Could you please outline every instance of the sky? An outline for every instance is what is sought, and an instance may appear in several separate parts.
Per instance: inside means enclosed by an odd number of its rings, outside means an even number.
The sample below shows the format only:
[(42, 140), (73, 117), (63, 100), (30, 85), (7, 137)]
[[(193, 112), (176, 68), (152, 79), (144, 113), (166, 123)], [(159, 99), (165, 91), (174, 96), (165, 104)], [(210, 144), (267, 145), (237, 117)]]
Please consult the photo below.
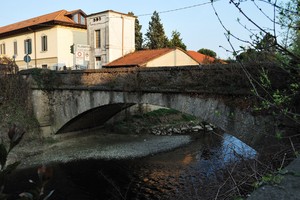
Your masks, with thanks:
[[(210, 0), (183, 0), (179, 1), (163, 0), (132, 0), (122, 1), (112, 0), (108, 1), (92, 0), (42, 0), (28, 0), (19, 2), (9, 1), (5, 1), (1, 3), (0, 22), (0, 27), (63, 9), (70, 11), (80, 9), (84, 11), (87, 15), (107, 10), (112, 10), (124, 13), (132, 12), (137, 16), (142, 27), (142, 33), (145, 34), (149, 26), (149, 22), (154, 11), (158, 12), (166, 34), (170, 38), (173, 30), (180, 32), (183, 41), (187, 47), (187, 49), (196, 51), (202, 48), (210, 49), (216, 52), (219, 58), (226, 59), (232, 56), (232, 49), (231, 44), (236, 50), (241, 46), (246, 46), (246, 44), (235, 40), (231, 37), (230, 44), (224, 34), (226, 32), (222, 26), (216, 15)], [(232, 33), (245, 40), (249, 40), (250, 33), (242, 26), (245, 26), (250, 29), (257, 29), (252, 26), (248, 22), (234, 6), (233, 4), (229, 4), (229, 0), (216, 0), (213, 4), (216, 11), (223, 25)], [(245, 0), (241, 5), (244, 12), (248, 14), (252, 19), (262, 27), (267, 28), (273, 28), (273, 23), (264, 14), (273, 17), (273, 7), (262, 0)], [(288, 0), (278, 0), (277, 2), (284, 1)], [(260, 7), (264, 12), (259, 11)]]

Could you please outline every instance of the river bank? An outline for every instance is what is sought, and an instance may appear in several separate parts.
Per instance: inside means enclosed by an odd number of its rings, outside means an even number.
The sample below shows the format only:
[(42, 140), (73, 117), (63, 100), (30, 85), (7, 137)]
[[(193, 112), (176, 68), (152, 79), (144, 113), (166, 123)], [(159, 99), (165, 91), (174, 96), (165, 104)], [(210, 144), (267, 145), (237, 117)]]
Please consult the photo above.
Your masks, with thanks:
[(67, 134), (54, 136), (46, 139), (42, 142), (26, 142), (26, 144), (21, 144), (12, 151), (9, 158), (10, 162), (20, 160), (21, 162), (20, 168), (23, 168), (58, 162), (66, 163), (72, 161), (88, 159), (128, 159), (132, 158), (143, 157), (161, 152), (168, 151), (190, 143), (193, 138), (189, 135), (163, 136), (158, 136), (146, 134), (141, 135), (133, 134), (118, 134), (105, 132), (105, 129), (98, 129), (87, 133), (84, 132), (80, 133), (69, 133)]
[[(72, 133), (57, 134), (47, 138), (27, 139), (14, 149), (10, 156), (11, 161), (15, 161), (22, 160), (21, 167), (28, 167), (56, 162), (68, 162), (76, 160), (91, 159), (126, 159), (142, 157), (174, 149), (192, 142), (193, 138), (190, 134), (186, 134), (187, 131), (192, 131), (195, 135), (200, 134), (204, 134), (204, 131), (199, 129), (199, 121), (192, 117), (171, 109), (167, 109), (159, 107), (152, 108), (148, 108), (141, 111), (133, 111), (123, 112), (104, 126), (100, 128)], [(162, 134), (153, 133), (153, 129), (161, 133)], [(171, 132), (166, 133), (170, 128)]]

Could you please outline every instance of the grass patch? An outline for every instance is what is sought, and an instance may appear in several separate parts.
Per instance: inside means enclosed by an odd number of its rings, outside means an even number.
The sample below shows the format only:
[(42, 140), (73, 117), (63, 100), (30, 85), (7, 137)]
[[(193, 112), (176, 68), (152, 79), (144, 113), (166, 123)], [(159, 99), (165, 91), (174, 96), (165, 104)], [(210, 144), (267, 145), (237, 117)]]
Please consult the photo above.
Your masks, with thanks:
[(172, 109), (160, 108), (162, 109), (159, 109), (145, 113), (143, 116), (146, 117), (160, 117), (168, 115), (179, 114), (180, 112), (176, 110)]
[(198, 119), (194, 116), (186, 114), (182, 114), (181, 116), (184, 121), (193, 121)]
[(125, 134), (128, 133), (141, 132), (145, 132), (145, 133), (153, 127), (156, 126), (168, 126), (170, 125), (175, 126), (179, 125), (198, 121), (197, 118), (191, 115), (185, 114), (173, 109), (163, 108), (159, 108), (161, 109), (154, 110), (146, 113), (133, 115), (128, 115), (124, 120), (113, 122), (115, 123), (111, 126), (107, 126), (113, 129), (110, 129), (116, 132)]

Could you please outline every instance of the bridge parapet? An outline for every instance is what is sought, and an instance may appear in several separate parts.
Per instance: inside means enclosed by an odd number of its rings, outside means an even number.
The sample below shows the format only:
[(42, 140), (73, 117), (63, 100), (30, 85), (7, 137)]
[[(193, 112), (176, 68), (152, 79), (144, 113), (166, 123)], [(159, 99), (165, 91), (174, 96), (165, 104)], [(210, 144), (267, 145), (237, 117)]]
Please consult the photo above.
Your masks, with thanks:
[[(22, 72), (22, 74), (33, 77), (34, 81), (31, 78), (33, 88), (50, 89), (83, 89), (117, 91), (152, 92), (170, 92), (211, 94), (234, 95), (251, 95), (251, 86), (245, 70), (250, 74), (252, 79), (259, 80), (262, 68), (267, 68), (272, 69), (272, 67), (264, 64), (257, 65), (254, 67), (249, 65), (244, 67), (236, 64), (224, 65), (219, 65), (200, 66), (171, 67), (151, 68), (115, 68), (95, 70), (67, 71), (57, 71), (39, 72), (40, 74), (36, 75), (36, 72)], [(285, 77), (276, 75), (274, 83), (280, 83), (280, 79)]]

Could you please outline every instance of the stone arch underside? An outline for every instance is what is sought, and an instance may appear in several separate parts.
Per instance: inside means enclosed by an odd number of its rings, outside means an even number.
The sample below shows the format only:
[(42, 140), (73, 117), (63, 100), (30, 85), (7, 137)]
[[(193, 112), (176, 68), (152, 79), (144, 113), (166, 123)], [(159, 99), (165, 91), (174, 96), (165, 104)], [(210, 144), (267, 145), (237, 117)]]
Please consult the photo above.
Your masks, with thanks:
[(115, 114), (128, 107), (135, 104), (151, 104), (171, 108), (197, 117), (203, 120), (213, 124), (239, 139), (252, 147), (257, 145), (266, 131), (266, 128), (270, 120), (263, 117), (253, 116), (251, 114), (241, 110), (236, 107), (229, 107), (220, 99), (197, 95), (193, 95), (178, 93), (151, 93), (129, 92), (75, 90), (58, 90), (51, 93), (50, 98), (52, 102), (50, 111), (52, 120), (49, 124), (53, 133), (64, 132), (77, 129), (79, 125), (70, 125), (81, 118), (83, 124), (88, 128), (91, 126), (87, 124), (93, 120), (98, 119), (103, 123)]
[(93, 108), (79, 115), (72, 119), (64, 125), (58, 130), (56, 134), (71, 132), (77, 131), (94, 128), (104, 124), (107, 121), (118, 113), (127, 108), (135, 104), (131, 104), (117, 103), (115, 104), (111, 104)]

